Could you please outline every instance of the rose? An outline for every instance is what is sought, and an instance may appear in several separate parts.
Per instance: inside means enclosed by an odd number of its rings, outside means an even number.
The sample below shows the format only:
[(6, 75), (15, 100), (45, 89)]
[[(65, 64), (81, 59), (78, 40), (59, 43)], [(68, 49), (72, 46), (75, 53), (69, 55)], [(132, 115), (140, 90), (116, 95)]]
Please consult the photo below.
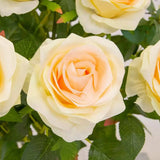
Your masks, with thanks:
[(153, 46), (148, 47), (142, 52), (141, 56), (133, 60), (129, 67), (129, 69), (126, 87), (126, 91), (128, 96), (132, 96), (137, 95), (139, 96), (136, 102), (145, 112), (152, 112), (154, 109), (160, 116), (160, 71), (159, 73), (160, 65), (160, 40), (158, 43)]
[(5, 115), (16, 102), (18, 99), (20, 95), (21, 90), (23, 86), (24, 81), (27, 73), (28, 67), (28, 61), (24, 58), (16, 53), (14, 49), (13, 44), (8, 40), (1, 36), (0, 37), (0, 117)]
[(111, 33), (119, 29), (128, 30), (134, 30), (137, 26), (141, 18), (144, 16), (145, 10), (149, 5), (150, 4), (150, 0), (76, 0), (76, 8), (79, 18), (79, 20), (85, 31), (91, 33), (95, 34), (104, 33)]
[(91, 133), (96, 123), (118, 114), (125, 109), (122, 97), (119, 90), (121, 85), (124, 73), (124, 63), (123, 58), (119, 50), (113, 42), (96, 36), (85, 38), (80, 37), (72, 33), (67, 39), (46, 40), (39, 49), (31, 61), (31, 63), (34, 68), (31, 78), (27, 97), (27, 101), (30, 106), (39, 113), (43, 121), (49, 126), (50, 126), (53, 132), (62, 137), (67, 141), (72, 141), (86, 138)]
[(17, 14), (23, 14), (28, 12), (32, 10), (37, 7), (37, 6), (39, 3), (39, 1), (37, 0), (0, 0), (0, 15), (3, 16), (9, 16), (14, 13)]

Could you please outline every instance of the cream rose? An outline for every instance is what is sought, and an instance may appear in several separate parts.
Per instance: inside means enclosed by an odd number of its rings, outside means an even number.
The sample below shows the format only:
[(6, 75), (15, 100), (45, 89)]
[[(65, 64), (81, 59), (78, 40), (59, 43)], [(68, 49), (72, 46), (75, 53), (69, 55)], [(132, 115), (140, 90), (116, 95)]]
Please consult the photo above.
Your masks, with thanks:
[(32, 66), (34, 66), (34, 70), (31, 76), (27, 99), (29, 105), (40, 114), (42, 119), (53, 131), (53, 132), (62, 137), (67, 141), (71, 141), (84, 139), (91, 134), (96, 123), (120, 113), (125, 109), (122, 97), (119, 90), (121, 85), (124, 73), (124, 63), (123, 58), (119, 50), (113, 42), (96, 36), (85, 38), (80, 37), (72, 33), (68, 38), (64, 39), (51, 40), (49, 39), (44, 42), (31, 61)]
[(137, 26), (141, 18), (144, 16), (145, 10), (149, 5), (150, 4), (150, 0), (76, 0), (76, 8), (79, 18), (79, 20), (85, 31), (91, 33), (95, 34), (104, 33), (111, 33), (119, 29), (128, 30), (134, 30)]
[(27, 74), (28, 68), (29, 65), (27, 60), (15, 52), (13, 45), (10, 41), (1, 36), (0, 37), (0, 117), (5, 115), (10, 109), (17, 101), (20, 95), (21, 90), (23, 86), (24, 81)]
[(126, 91), (128, 96), (132, 96), (137, 95), (139, 96), (136, 102), (145, 112), (151, 112), (155, 110), (160, 116), (160, 40), (158, 43), (153, 46), (148, 47), (142, 52), (141, 56), (133, 60), (129, 67), (129, 69), (126, 87)]
[(38, 6), (39, 2), (39, 0), (0, 0), (0, 15), (3, 16), (9, 16), (14, 13), (17, 14), (23, 14), (28, 12), (32, 10)]

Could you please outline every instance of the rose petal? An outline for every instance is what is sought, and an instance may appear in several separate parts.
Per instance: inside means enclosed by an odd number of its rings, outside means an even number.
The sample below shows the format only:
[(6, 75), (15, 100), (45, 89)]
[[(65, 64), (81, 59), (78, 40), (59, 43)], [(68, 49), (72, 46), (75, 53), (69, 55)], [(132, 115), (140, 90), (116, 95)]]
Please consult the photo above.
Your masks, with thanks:
[(22, 2), (18, 2), (14, 0), (0, 0), (0, 15), (3, 16), (9, 16), (13, 13), (20, 14), (26, 13), (32, 10), (37, 7), (38, 3), (39, 5), (39, 0), (29, 1)]

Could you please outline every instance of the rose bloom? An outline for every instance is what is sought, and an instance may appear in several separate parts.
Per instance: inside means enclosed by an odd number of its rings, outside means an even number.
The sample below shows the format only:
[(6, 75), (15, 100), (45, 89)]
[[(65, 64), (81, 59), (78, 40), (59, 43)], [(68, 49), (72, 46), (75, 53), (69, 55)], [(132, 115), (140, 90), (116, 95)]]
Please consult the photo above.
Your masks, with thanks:
[(126, 91), (128, 96), (131, 96), (138, 95), (138, 98), (136, 102), (145, 112), (151, 112), (155, 110), (160, 116), (160, 40), (158, 43), (153, 46), (148, 47), (142, 52), (141, 56), (137, 58), (132, 61), (129, 67), (128, 78), (127, 77)]
[(19, 98), (21, 90), (23, 86), (24, 81), (27, 74), (29, 64), (27, 60), (15, 52), (13, 44), (8, 40), (1, 36), (0, 37), (0, 117), (5, 115), (10, 109), (12, 106), (16, 104), (16, 103)]
[(95, 34), (104, 33), (110, 33), (114, 32), (119, 29), (128, 30), (135, 30), (141, 18), (144, 16), (145, 10), (149, 5), (150, 4), (150, 0), (76, 0), (76, 8), (79, 18), (79, 20), (81, 24), (86, 32)]
[(27, 99), (29, 105), (40, 114), (43, 121), (51, 128), (53, 132), (62, 137), (67, 141), (71, 142), (71, 141), (84, 139), (91, 134), (96, 123), (118, 114), (125, 109), (124, 102), (119, 90), (121, 86), (124, 73), (124, 63), (122, 55), (116, 45), (110, 41), (96, 36), (85, 38), (83, 38), (72, 33), (68, 38), (52, 40), (48, 39), (43, 43), (31, 61), (31, 63), (34, 68), (30, 81)]
[(23, 14), (29, 12), (38, 6), (39, 2), (39, 0), (0, 0), (0, 15), (3, 16), (9, 16), (14, 13), (17, 14)]

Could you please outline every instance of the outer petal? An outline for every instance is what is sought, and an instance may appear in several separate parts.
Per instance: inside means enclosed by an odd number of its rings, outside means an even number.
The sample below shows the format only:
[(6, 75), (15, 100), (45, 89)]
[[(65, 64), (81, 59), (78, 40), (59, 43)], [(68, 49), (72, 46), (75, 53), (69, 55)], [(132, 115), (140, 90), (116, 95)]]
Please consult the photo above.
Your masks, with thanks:
[(0, 102), (5, 101), (10, 96), (10, 92), (12, 83), (12, 77), (15, 71), (16, 67), (16, 57), (13, 44), (8, 40), (5, 38), (1, 36), (0, 37), (0, 63), (2, 71), (3, 77), (3, 84), (4, 82), (3, 86), (0, 91)]
[(16, 69), (12, 78), (12, 83), (11, 90), (9, 98), (5, 101), (1, 103), (0, 104), (0, 117), (5, 115), (10, 109), (17, 101), (17, 99), (18, 99), (24, 83), (26, 75), (27, 75), (28, 69), (28, 61), (23, 57), (18, 54), (16, 54), (17, 62)]
[(152, 80), (154, 76), (155, 68), (157, 59), (160, 53), (160, 40), (157, 44), (156, 42), (156, 45), (147, 47), (143, 52), (141, 56), (142, 58), (142, 66), (140, 71), (144, 78), (148, 83), (152, 90)]
[[(58, 135), (62, 136), (65, 140), (70, 142), (71, 141), (84, 139), (84, 138), (88, 137), (89, 134), (91, 134), (95, 125), (95, 124), (77, 117), (76, 118), (65, 116), (67, 115), (60, 114), (53, 109), (48, 102), (49, 97), (47, 97), (47, 96), (43, 89), (37, 84), (39, 84), (39, 80), (37, 78), (37, 72), (39, 69), (39, 67), (37, 66), (32, 75), (29, 89), (27, 99), (28, 104), (32, 107), (37, 111), (39, 112), (42, 118), (47, 125), (50, 126), (53, 131), (54, 132)], [(54, 101), (54, 106), (58, 105), (55, 102)]]
[[(106, 11), (106, 7), (102, 6), (99, 6), (98, 11), (98, 12), (102, 13), (101, 12), (105, 14), (110, 15), (109, 13), (111, 12), (111, 16), (113, 13), (113, 17), (114, 15), (118, 15), (113, 18), (107, 18), (98, 14), (97, 13), (96, 11), (97, 9), (87, 0), (85, 3), (84, 0), (76, 0), (76, 7), (79, 18), (79, 20), (85, 31), (89, 33), (99, 34), (102, 33), (110, 33), (114, 32), (119, 29), (130, 30), (134, 30), (137, 26), (140, 20), (144, 15), (145, 14), (145, 10), (149, 4), (150, 2), (150, 0), (139, 0), (138, 2), (131, 6), (126, 5), (119, 3), (119, 5), (114, 5), (114, 3), (110, 0), (101, 2), (103, 5), (103, 3), (109, 6), (111, 6), (110, 9), (112, 10), (110, 11)], [(116, 9), (120, 9), (120, 11), (116, 11)], [(118, 4), (118, 2), (114, 2), (117, 4)], [(113, 9), (111, 9), (111, 7), (113, 7)], [(122, 15), (121, 13), (122, 10)]]
[(148, 94), (150, 97), (153, 108), (158, 114), (159, 116), (160, 114), (160, 103), (155, 97), (152, 92), (148, 92)]
[(110, 26), (103, 23), (98, 23), (100, 22), (96, 21), (91, 17), (95, 12), (92, 10), (83, 6), (81, 0), (76, 0), (76, 7), (79, 18), (79, 20), (85, 31), (89, 33), (99, 34), (102, 33), (111, 33), (116, 31), (117, 29), (114, 28)]
[(18, 2), (13, 0), (0, 0), (0, 15), (3, 16), (9, 16), (13, 13), (19, 14), (23, 14), (28, 12), (32, 10), (38, 6), (39, 2), (39, 0), (34, 0), (22, 2)]
[(123, 99), (123, 98), (120, 92), (115, 96), (116, 97), (112, 99), (111, 104), (109, 111), (108, 111), (103, 119), (104, 120), (119, 114), (125, 110), (125, 105)]
[(144, 79), (139, 70), (140, 70), (142, 63), (141, 57), (134, 59), (131, 63), (129, 67), (128, 76), (127, 75), (126, 90), (127, 96), (132, 97), (130, 96), (138, 95), (139, 97), (136, 102), (145, 112), (149, 112), (153, 111), (153, 109), (150, 97), (148, 95), (148, 90), (146, 85), (147, 85), (146, 81)]
[[(48, 58), (49, 60), (49, 57), (55, 56), (53, 55), (57, 52), (52, 52), (53, 51), (51, 50), (55, 50), (55, 48), (61, 44), (62, 41), (63, 43), (63, 39), (58, 39), (54, 41), (53, 41), (50, 39), (46, 39), (39, 48), (36, 52), (32, 58), (29, 62), (30, 66), (29, 64), (29, 71), (27, 75), (23, 89), (25, 93), (26, 92), (27, 94), (28, 89), (31, 76), (32, 72), (33, 72), (33, 68), (35, 67), (37, 63), (41, 63), (42, 67), (44, 66), (44, 62), (45, 64)], [(51, 52), (53, 53), (51, 55)]]
[(91, 17), (92, 19), (103, 26), (107, 26), (107, 27), (109, 26), (113, 28), (115, 30), (121, 29), (128, 30), (135, 30), (139, 22), (144, 15), (145, 11), (145, 9), (135, 12), (128, 12), (120, 16), (118, 16), (115, 18), (104, 18), (99, 16), (95, 14), (92, 14)]

